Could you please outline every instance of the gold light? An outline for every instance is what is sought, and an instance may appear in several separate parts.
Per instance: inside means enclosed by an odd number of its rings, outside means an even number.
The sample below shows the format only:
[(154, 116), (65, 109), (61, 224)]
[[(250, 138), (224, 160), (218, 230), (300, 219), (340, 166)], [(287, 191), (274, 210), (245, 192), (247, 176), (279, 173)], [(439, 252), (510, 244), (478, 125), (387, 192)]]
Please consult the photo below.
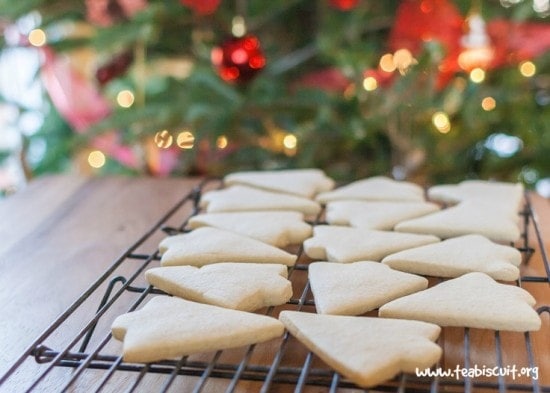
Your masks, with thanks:
[(531, 77), (535, 75), (536, 73), (536, 67), (534, 63), (530, 61), (525, 61), (519, 64), (519, 70), (522, 76), (527, 77)]
[(217, 137), (216, 144), (217, 148), (221, 150), (225, 149), (228, 145), (228, 140), (226, 136), (224, 135)]
[(232, 34), (236, 37), (243, 37), (246, 33), (246, 28), (245, 21), (243, 17), (239, 15), (236, 15), (232, 20)]
[(492, 97), (485, 97), (482, 101), (481, 105), (483, 110), (488, 111), (490, 111), (495, 109), (496, 107), (496, 102), (494, 98)]
[(393, 55), (393, 62), (394, 66), (398, 69), (401, 74), (405, 74), (410, 66), (416, 63), (416, 61), (412, 55), (412, 53), (407, 49), (398, 49)]
[(394, 63), (393, 56), (393, 54), (389, 53), (384, 55), (380, 58), (379, 65), (382, 70), (386, 72), (391, 72), (395, 71), (396, 67)]
[(451, 124), (448, 115), (444, 112), (437, 112), (433, 114), (432, 118), (432, 122), (436, 128), (439, 132), (445, 134), (451, 131)]
[(132, 106), (135, 100), (135, 98), (133, 92), (129, 90), (121, 90), (117, 95), (116, 102), (117, 100), (118, 105), (124, 108), (128, 108)]
[(469, 75), (472, 82), (476, 83), (480, 83), (484, 81), (485, 79), (485, 75), (486, 75), (484, 70), (480, 68), (474, 68), (470, 73)]
[(93, 168), (94, 168), (98, 169), (104, 166), (106, 162), (106, 158), (104, 154), (100, 151), (98, 150), (94, 150), (89, 153), (88, 158), (88, 164)]
[(377, 89), (378, 88), (378, 84), (377, 79), (371, 76), (367, 76), (363, 81), (363, 88), (367, 91), (373, 91)]
[(194, 146), (195, 138), (193, 134), (189, 131), (183, 131), (179, 133), (177, 137), (176, 142), (179, 147), (183, 149), (192, 149)]
[(171, 146), (173, 142), (173, 138), (171, 134), (170, 134), (168, 130), (163, 130), (158, 132), (157, 132), (154, 137), (154, 141), (156, 145), (160, 148), (168, 149)]
[(47, 39), (46, 36), (45, 32), (41, 29), (34, 29), (29, 33), (28, 38), (30, 44), (36, 47), (40, 47), (44, 45), (45, 45)]
[(295, 135), (291, 134), (287, 134), (283, 139), (283, 144), (286, 149), (295, 149), (297, 146), (297, 139)]

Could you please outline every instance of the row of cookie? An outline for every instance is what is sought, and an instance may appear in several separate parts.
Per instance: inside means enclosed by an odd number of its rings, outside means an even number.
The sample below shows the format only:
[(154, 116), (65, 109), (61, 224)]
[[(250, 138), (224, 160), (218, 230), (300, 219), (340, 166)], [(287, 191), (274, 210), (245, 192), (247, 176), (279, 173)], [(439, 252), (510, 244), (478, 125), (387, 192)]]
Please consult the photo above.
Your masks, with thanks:
[(425, 202), (424, 191), (419, 185), (403, 181), (397, 181), (380, 176), (359, 180), (345, 186), (333, 189), (334, 182), (321, 171), (313, 169), (261, 172), (240, 172), (229, 175), (224, 179), (225, 189), (208, 192), (201, 200), (201, 207), (208, 213), (239, 211), (290, 210), (301, 212), (308, 216), (315, 216), (321, 211), (321, 204), (327, 205), (327, 222), (332, 223), (404, 232), (435, 235), (441, 238), (448, 238), (473, 233), (481, 234), (497, 242), (516, 242), (519, 238), (518, 213), (523, 197), (523, 186), (519, 184), (470, 180), (454, 185), (438, 185), (427, 188), (428, 200), (452, 206), (440, 212), (437, 205)]

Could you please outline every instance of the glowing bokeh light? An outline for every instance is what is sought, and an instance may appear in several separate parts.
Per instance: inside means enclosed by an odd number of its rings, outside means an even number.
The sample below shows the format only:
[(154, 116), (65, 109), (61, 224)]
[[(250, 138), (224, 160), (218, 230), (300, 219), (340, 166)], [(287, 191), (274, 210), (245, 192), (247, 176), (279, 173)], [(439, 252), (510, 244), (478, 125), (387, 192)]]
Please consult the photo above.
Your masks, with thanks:
[(93, 168), (99, 169), (100, 168), (104, 166), (106, 162), (106, 159), (105, 154), (98, 150), (94, 150), (89, 153), (88, 158), (88, 164)]
[(116, 100), (119, 106), (123, 107), (124, 108), (128, 108), (132, 106), (135, 100), (135, 98), (133, 92), (129, 90), (121, 90), (117, 95)]
[(157, 132), (154, 137), (154, 141), (156, 145), (160, 148), (168, 149), (171, 146), (173, 142), (173, 138), (171, 134), (170, 134), (168, 130), (163, 130), (158, 132)]

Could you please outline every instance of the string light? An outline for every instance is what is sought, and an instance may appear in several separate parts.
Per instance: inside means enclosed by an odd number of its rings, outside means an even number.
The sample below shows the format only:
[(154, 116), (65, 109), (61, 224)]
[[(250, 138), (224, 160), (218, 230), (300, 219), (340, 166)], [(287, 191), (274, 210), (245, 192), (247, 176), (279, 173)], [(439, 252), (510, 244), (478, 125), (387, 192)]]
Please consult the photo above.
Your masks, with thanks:
[(364, 78), (363, 83), (363, 88), (367, 91), (373, 91), (377, 89), (378, 88), (378, 84), (377, 79), (371, 76), (367, 76), (369, 77)]
[(392, 62), (393, 60), (394, 67), (396, 67), (403, 76), (406, 72), (410, 66), (417, 63), (412, 54), (408, 49), (398, 49), (393, 55)]
[(494, 98), (492, 97), (486, 97), (482, 100), (481, 105), (482, 109), (483, 109), (486, 111), (490, 111), (495, 109), (496, 107), (496, 102)]
[(297, 139), (295, 135), (291, 134), (286, 134), (283, 140), (283, 144), (286, 149), (295, 149), (297, 146)]
[(475, 83), (480, 83), (484, 81), (485, 79), (485, 75), (486, 75), (484, 70), (480, 68), (475, 68), (470, 72), (469, 77), (470, 75), (470, 80)]
[(121, 90), (117, 95), (116, 100), (119, 106), (123, 107), (124, 108), (128, 108), (132, 106), (135, 100), (135, 98), (133, 92), (129, 90)]
[(444, 112), (435, 112), (432, 117), (432, 122), (436, 128), (439, 132), (445, 134), (451, 131), (451, 124), (448, 115)]
[(519, 70), (522, 76), (527, 77), (531, 77), (535, 75), (536, 71), (536, 67), (534, 63), (530, 61), (525, 61), (519, 64)]
[(284, 153), (288, 156), (293, 156), (296, 154), (297, 150), (297, 146), (298, 142), (297, 138), (294, 134), (288, 133), (284, 136), (283, 141)]
[(106, 162), (106, 159), (105, 154), (98, 150), (94, 150), (89, 153), (88, 158), (88, 164), (93, 168), (99, 169), (100, 168), (104, 166)]
[(239, 15), (236, 15), (232, 20), (232, 34), (236, 37), (243, 37), (246, 33), (247, 29), (246, 28), (245, 21), (243, 17)]
[(173, 142), (173, 138), (171, 134), (170, 134), (168, 130), (164, 130), (157, 132), (154, 137), (154, 142), (159, 148), (163, 148), (165, 149), (169, 148), (172, 144)]
[(180, 132), (177, 136), (176, 142), (179, 147), (183, 149), (192, 149), (194, 146), (195, 138), (193, 134), (189, 131), (185, 130), (185, 131)]
[(379, 65), (382, 70), (386, 72), (391, 72), (395, 71), (396, 67), (394, 63), (393, 56), (393, 54), (389, 53), (385, 54), (380, 58)]
[(225, 149), (228, 145), (228, 140), (226, 136), (224, 135), (217, 137), (216, 144), (217, 148), (221, 150)]
[(46, 44), (47, 38), (45, 32), (41, 29), (34, 29), (29, 33), (28, 38), (30, 44), (36, 47), (40, 47)]

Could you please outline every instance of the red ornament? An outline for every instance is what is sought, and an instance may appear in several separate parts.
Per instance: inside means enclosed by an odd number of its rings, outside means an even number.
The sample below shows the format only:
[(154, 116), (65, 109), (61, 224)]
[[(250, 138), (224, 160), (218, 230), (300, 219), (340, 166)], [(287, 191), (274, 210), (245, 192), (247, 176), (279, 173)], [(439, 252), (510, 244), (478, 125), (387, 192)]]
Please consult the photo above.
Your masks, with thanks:
[(181, 4), (190, 8), (198, 14), (203, 15), (208, 15), (214, 13), (218, 8), (221, 0), (180, 0)]
[(259, 39), (252, 35), (249, 35), (239, 38), (234, 37), (224, 42), (221, 46), (213, 48), (211, 54), (211, 59), (219, 74), (222, 79), (228, 82), (247, 82), (257, 75), (264, 67), (266, 63), (266, 59), (261, 49)]
[(351, 10), (357, 6), (359, 2), (359, 0), (330, 0), (329, 2), (330, 6), (331, 6), (338, 9), (342, 11), (347, 11)]
[(114, 57), (111, 61), (106, 64), (99, 67), (96, 71), (96, 79), (102, 87), (104, 85), (113, 79), (124, 74), (127, 70), (133, 61), (133, 55), (131, 51), (126, 51)]
[(495, 49), (495, 55), (490, 68), (494, 68), (518, 63), (525, 60), (530, 60), (546, 53), (550, 50), (550, 27), (548, 24), (527, 22), (523, 23), (498, 19), (489, 22), (487, 28)]
[(458, 69), (457, 58), (461, 50), (460, 39), (463, 34), (463, 27), (464, 19), (455, 4), (448, 0), (404, 0), (398, 7), (395, 21), (390, 34), (389, 45), (392, 51), (404, 48), (410, 50), (415, 56), (421, 51), (424, 43), (432, 40), (440, 43), (445, 51), (445, 55), (440, 64), (440, 72), (438, 82), (438, 88), (444, 87)]

